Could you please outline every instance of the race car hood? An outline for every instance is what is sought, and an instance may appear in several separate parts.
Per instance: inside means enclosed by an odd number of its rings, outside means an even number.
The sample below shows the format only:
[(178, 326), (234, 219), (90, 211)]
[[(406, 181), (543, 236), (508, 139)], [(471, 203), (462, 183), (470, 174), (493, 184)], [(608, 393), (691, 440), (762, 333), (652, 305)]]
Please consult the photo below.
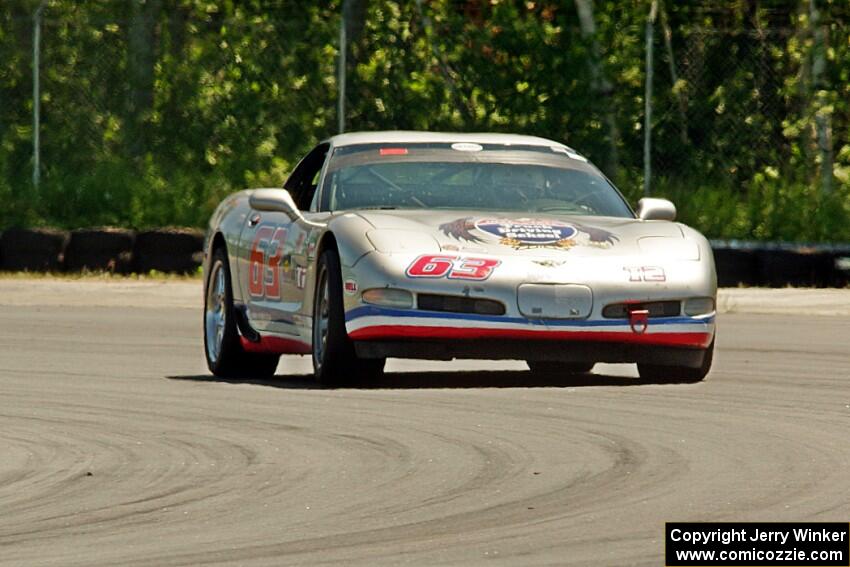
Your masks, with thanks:
[(684, 236), (679, 224), (673, 222), (576, 215), (557, 215), (542, 213), (481, 213), (453, 210), (393, 210), (389, 211), (357, 211), (374, 229), (367, 232), (367, 237), (379, 251), (389, 252), (410, 250), (472, 253), (502, 256), (557, 257), (568, 252), (571, 257), (631, 256), (639, 254), (662, 255), (677, 259), (698, 260), (700, 256), (699, 245)]

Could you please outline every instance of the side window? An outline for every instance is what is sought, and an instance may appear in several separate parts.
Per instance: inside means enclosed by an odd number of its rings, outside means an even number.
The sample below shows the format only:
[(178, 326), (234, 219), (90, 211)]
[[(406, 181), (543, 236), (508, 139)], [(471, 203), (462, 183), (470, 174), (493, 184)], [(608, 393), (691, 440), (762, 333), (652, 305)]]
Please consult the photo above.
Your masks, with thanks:
[(306, 155), (299, 163), (284, 184), (284, 188), (290, 192), (296, 204), (300, 210), (308, 210), (317, 188), (318, 179), (329, 148), (329, 144), (320, 144)]

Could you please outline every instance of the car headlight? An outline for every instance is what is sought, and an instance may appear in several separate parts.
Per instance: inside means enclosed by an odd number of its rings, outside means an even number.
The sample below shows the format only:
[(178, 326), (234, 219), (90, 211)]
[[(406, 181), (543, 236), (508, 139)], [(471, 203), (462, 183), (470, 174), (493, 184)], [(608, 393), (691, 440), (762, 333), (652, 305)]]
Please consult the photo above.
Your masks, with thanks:
[(374, 288), (363, 291), (361, 295), (362, 300), (366, 303), (388, 307), (403, 308), (413, 308), (413, 294), (407, 290), (387, 288)]
[(696, 261), (700, 260), (700, 253), (699, 248), (694, 242), (682, 238), (678, 238), (658, 236), (639, 237), (638, 246), (642, 253), (660, 257), (669, 260), (685, 260)]
[(715, 310), (715, 302), (713, 298), (709, 297), (699, 297), (695, 298), (691, 298), (684, 301), (684, 314), (691, 316), (695, 316), (709, 314)]

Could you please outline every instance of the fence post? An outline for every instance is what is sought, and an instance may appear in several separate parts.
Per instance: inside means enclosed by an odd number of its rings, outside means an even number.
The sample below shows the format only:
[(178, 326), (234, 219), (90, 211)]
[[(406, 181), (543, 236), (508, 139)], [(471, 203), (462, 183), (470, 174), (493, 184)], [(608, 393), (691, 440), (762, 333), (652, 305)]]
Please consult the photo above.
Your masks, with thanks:
[(343, 5), (341, 12), (339, 36), (338, 83), (338, 133), (343, 133), (345, 129), (345, 111), (346, 79), (347, 50), (345, 6)]
[(651, 190), (650, 186), (651, 166), (651, 124), (653, 81), (653, 41), (654, 23), (656, 18), (657, 8), (657, 0), (652, 0), (651, 4), (649, 17), (646, 24), (645, 100), (644, 143), (644, 195), (649, 197)]
[(40, 54), (41, 32), (41, 17), (45, 0), (42, 0), (36, 9), (33, 16), (33, 49), (32, 62), (33, 84), (33, 161), (32, 182), (35, 189), (37, 190), (40, 182)]
[(826, 87), (824, 78), (824, 74), (826, 66), (824, 29), (820, 21), (820, 13), (814, 0), (810, 0), (809, 8), (810, 12), (810, 25), (813, 33), (812, 62), (812, 81), (814, 89), (815, 113), (815, 123), (817, 135), (817, 143), (821, 160), (820, 166), (821, 190), (823, 194), (830, 194), (832, 190), (833, 162), (830, 112), (827, 108), (829, 103), (825, 91)]

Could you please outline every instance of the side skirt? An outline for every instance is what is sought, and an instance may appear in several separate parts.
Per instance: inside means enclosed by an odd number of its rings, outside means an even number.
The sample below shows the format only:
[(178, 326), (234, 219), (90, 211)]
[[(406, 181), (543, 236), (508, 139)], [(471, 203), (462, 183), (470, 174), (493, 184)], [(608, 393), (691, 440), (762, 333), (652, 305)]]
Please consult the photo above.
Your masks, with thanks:
[(242, 348), (247, 352), (271, 354), (297, 354), (302, 355), (311, 353), (312, 346), (298, 339), (274, 335), (262, 335), (251, 326), (247, 314), (247, 305), (236, 305), (234, 311)]

